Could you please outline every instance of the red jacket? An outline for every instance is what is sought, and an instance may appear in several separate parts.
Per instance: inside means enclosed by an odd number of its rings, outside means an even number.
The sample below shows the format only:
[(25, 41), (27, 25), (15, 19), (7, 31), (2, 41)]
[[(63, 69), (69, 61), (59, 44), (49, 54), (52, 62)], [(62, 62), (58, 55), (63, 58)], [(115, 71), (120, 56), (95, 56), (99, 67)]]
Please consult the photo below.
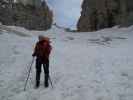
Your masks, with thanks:
[(51, 46), (49, 41), (43, 40), (38, 42), (37, 41), (33, 55), (34, 56), (35, 56), (39, 59), (43, 60), (44, 61), (50, 58), (49, 57), (49, 56), (51, 52), (52, 48), (52, 46)]

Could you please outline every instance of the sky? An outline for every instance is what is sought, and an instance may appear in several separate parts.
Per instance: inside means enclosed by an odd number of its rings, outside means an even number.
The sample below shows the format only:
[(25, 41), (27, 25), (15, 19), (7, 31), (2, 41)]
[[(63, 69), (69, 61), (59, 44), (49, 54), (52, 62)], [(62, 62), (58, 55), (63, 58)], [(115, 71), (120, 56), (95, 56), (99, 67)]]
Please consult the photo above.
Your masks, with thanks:
[(51, 9), (53, 10), (54, 14), (54, 20), (57, 24), (57, 25), (65, 27), (68, 27), (72, 29), (76, 29), (76, 25), (78, 20), (80, 16), (81, 8), (82, 0), (46, 0)]

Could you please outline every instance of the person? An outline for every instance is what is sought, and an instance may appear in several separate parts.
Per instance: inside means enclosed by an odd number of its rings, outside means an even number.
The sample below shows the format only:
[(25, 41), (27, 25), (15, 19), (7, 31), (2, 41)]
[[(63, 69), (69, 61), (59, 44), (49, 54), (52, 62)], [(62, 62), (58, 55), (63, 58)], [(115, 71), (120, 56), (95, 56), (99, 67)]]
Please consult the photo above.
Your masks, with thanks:
[(52, 48), (52, 46), (50, 44), (50, 39), (47, 37), (40, 35), (38, 37), (39, 40), (36, 44), (34, 51), (32, 55), (34, 57), (36, 57), (36, 81), (35, 88), (38, 88), (40, 86), (40, 82), (41, 68), (42, 64), (43, 66), (45, 78), (44, 85), (46, 87), (50, 86), (49, 85), (48, 81), (49, 77), (49, 56), (51, 52)]

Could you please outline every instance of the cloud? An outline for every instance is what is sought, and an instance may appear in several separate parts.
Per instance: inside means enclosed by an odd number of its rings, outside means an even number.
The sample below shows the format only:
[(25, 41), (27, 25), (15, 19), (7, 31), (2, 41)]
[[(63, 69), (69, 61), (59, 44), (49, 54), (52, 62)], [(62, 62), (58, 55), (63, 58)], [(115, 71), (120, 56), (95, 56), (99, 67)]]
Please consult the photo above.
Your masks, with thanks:
[(54, 19), (56, 23), (60, 25), (65, 27), (69, 27), (76, 28), (76, 25), (80, 15), (81, 7), (82, 0), (46, 0), (48, 4), (54, 12), (54, 17), (55, 15)]

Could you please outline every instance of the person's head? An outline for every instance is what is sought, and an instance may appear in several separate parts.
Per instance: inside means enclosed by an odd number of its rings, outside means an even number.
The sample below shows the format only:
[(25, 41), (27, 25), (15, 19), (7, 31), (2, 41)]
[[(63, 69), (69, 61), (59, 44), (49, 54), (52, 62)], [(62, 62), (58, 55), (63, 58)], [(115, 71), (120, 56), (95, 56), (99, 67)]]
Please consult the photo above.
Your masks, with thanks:
[(39, 35), (38, 38), (39, 41), (41, 41), (45, 38), (44, 37), (43, 35)]
[(48, 37), (41, 35), (39, 35), (38, 38), (39, 41), (44, 41), (50, 43), (50, 39)]

